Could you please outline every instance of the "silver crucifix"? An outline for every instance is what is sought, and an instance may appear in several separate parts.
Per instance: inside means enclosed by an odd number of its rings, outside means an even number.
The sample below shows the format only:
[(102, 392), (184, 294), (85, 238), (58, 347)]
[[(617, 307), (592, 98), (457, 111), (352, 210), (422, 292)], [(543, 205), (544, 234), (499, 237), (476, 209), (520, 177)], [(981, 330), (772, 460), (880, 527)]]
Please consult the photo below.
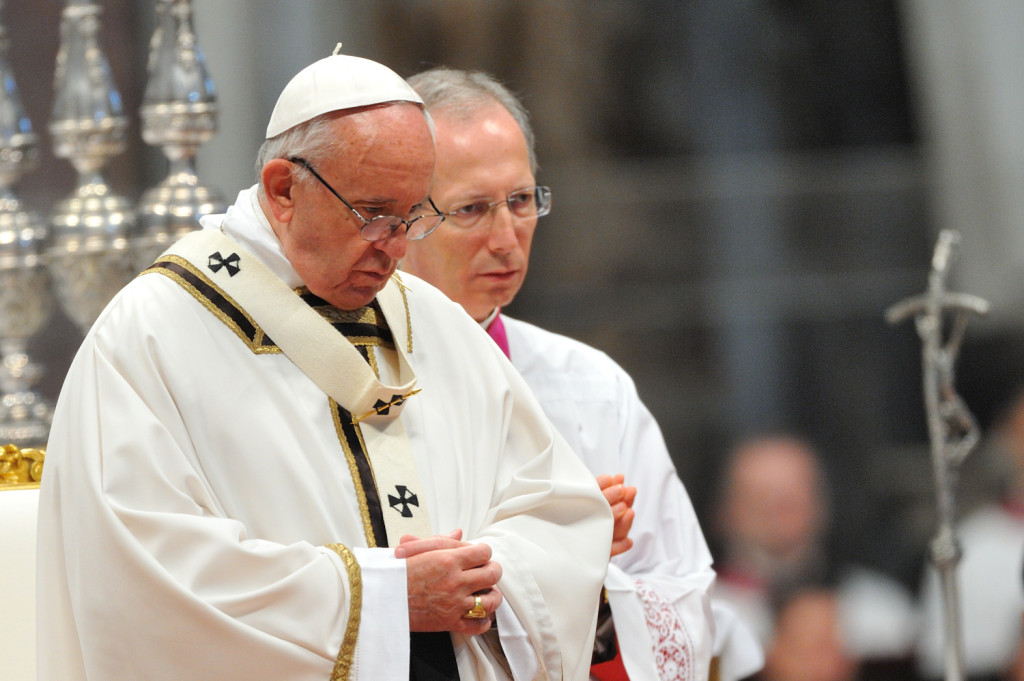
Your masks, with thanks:
[[(891, 306), (886, 312), (886, 320), (893, 325), (913, 315), (922, 344), (923, 386), (933, 467), (937, 509), (937, 531), (931, 543), (931, 559), (938, 572), (942, 588), (944, 612), (944, 661), (946, 681), (963, 681), (964, 671), (959, 592), (956, 568), (960, 558), (960, 550), (955, 534), (955, 483), (959, 466), (979, 441), (979, 429), (975, 419), (954, 388), (954, 367), (969, 317), (973, 314), (984, 315), (989, 311), (989, 302), (974, 295), (948, 292), (946, 286), (950, 268), (960, 242), (960, 234), (951, 230), (942, 230), (935, 248), (927, 292)], [(950, 320), (948, 335), (945, 328), (946, 320)]]

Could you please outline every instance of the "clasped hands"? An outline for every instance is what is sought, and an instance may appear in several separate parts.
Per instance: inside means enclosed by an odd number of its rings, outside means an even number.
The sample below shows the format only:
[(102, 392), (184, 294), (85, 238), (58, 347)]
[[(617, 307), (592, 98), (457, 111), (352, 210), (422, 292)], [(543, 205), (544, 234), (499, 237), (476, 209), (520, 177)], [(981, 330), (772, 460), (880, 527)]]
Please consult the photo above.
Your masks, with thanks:
[[(468, 635), (482, 634), (491, 628), (495, 611), (502, 601), (502, 595), (497, 583), (502, 573), (501, 565), (491, 559), (491, 547), (485, 543), (473, 544), (461, 541), (462, 531), (458, 528), (447, 534), (421, 538), (411, 535), (404, 535), (395, 549), (395, 557), (406, 561), (410, 631), (445, 631)], [(482, 618), (467, 618), (466, 615), (475, 607), (477, 596), (487, 616)]]
[[(445, 631), (476, 636), (488, 631), (503, 597), (497, 585), (502, 573), (501, 565), (491, 559), (491, 548), (485, 543), (473, 544), (461, 541), (463, 532), (458, 528), (447, 534), (421, 538), (411, 535), (404, 535), (395, 549), (395, 557), (406, 561), (410, 631)], [(632, 547), (633, 541), (628, 536), (635, 514), (632, 507), (637, 491), (635, 487), (625, 486), (623, 474), (610, 475), (604, 474), (595, 479), (613, 513), (614, 525), (610, 556), (620, 555)], [(478, 596), (480, 605), (488, 615), (482, 618), (466, 618), (467, 614), (476, 606)]]

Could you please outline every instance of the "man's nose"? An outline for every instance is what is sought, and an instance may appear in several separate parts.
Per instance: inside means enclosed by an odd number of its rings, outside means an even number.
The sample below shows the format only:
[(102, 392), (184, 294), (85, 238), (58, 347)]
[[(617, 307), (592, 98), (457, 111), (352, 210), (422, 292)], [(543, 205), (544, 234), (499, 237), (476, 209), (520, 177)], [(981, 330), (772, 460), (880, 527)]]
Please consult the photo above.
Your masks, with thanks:
[(406, 231), (407, 227), (403, 225), (386, 237), (377, 241), (372, 244), (376, 249), (384, 253), (395, 260), (401, 259), (406, 254), (407, 244)]
[(488, 227), (488, 246), (492, 251), (501, 252), (507, 252), (515, 248), (518, 242), (515, 230), (516, 220), (507, 204), (503, 202), (493, 207), (492, 212), (491, 223)]

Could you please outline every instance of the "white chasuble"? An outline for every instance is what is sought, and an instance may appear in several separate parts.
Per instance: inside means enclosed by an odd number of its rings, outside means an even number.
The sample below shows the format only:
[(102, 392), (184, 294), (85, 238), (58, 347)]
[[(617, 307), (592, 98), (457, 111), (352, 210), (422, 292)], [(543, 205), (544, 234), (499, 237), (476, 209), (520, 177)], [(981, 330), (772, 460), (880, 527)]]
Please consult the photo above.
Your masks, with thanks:
[[(408, 673), (408, 619), (405, 564), (390, 549), (376, 548), (367, 503), (377, 503), (387, 523), (426, 522), (429, 535), (461, 529), (466, 540), (488, 542), (502, 568), (502, 645), (525, 644), (537, 678), (586, 680), (598, 599), (610, 542), (611, 515), (592, 477), (553, 429), (517, 373), (472, 320), (439, 292), (411, 276), (390, 285), (375, 303), (393, 334), (393, 347), (336, 361), (323, 343), (313, 346), (324, 364), (313, 379), (277, 345), (290, 343), (284, 329), (275, 334), (226, 293), (227, 268), (257, 258), (294, 294), (303, 284), (287, 262), (250, 189), (245, 191), (226, 215), (203, 223), (221, 229), (248, 254), (191, 264), (180, 256), (165, 258), (179, 269), (141, 274), (116, 295), (88, 333), (70, 369), (55, 410), (39, 506), (37, 644), (40, 681), (224, 681), (322, 681), (339, 678), (405, 681)], [(508, 678), (481, 637), (454, 637), (462, 681)], [(394, 464), (373, 459), (403, 443), (415, 474), (383, 482), (373, 476)], [(316, 339), (315, 322), (281, 306), (280, 322)], [(356, 398), (338, 392), (322, 374), (352, 371)], [(372, 464), (361, 469), (350, 451), (359, 438)]]

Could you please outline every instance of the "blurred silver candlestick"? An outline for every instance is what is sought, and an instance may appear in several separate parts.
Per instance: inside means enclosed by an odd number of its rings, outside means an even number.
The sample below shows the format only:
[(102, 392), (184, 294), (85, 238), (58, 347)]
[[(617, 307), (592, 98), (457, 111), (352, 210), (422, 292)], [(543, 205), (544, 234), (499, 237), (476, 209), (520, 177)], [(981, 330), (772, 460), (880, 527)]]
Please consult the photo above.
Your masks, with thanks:
[(214, 89), (198, 46), (192, 23), (191, 0), (158, 0), (156, 29), (151, 41), (148, 70), (149, 76), (140, 113), (142, 121), (142, 137), (148, 144), (160, 147), (170, 162), (170, 172), (164, 180), (144, 193), (137, 208), (141, 233), (136, 243), (139, 270), (145, 268), (174, 240), (199, 227), (198, 219), (205, 214), (223, 212), (226, 204), (218, 193), (201, 185), (194, 168), (194, 156), (199, 146), (215, 134), (217, 110)]
[(82, 331), (86, 331), (112, 296), (134, 276), (137, 270), (131, 256), (130, 240), (134, 235), (134, 217), (131, 205), (108, 186), (101, 172), (109, 158), (124, 151), (126, 144), (127, 119), (123, 114), (120, 96), (113, 84), (108, 63), (99, 45), (99, 7), (91, 0), (69, 0), (62, 13), (60, 46), (55, 70), (55, 101), (50, 127), (56, 157), (68, 158), (78, 172), (78, 186), (72, 194), (57, 205), (51, 217), (52, 245), (48, 253), (50, 268), (62, 307)]
[(28, 358), (27, 347), (30, 337), (38, 331), (51, 314), (53, 302), (46, 270), (41, 260), (47, 244), (47, 226), (39, 215), (26, 209), (13, 191), (13, 186), (22, 175), (36, 166), (36, 139), (29, 120), (24, 113), (14, 78), (7, 59), (7, 40), (4, 28), (0, 24), (0, 359), (0, 445), (14, 444), (20, 447), (37, 447), (45, 444), (52, 415), (52, 408), (33, 387), (42, 370)]

